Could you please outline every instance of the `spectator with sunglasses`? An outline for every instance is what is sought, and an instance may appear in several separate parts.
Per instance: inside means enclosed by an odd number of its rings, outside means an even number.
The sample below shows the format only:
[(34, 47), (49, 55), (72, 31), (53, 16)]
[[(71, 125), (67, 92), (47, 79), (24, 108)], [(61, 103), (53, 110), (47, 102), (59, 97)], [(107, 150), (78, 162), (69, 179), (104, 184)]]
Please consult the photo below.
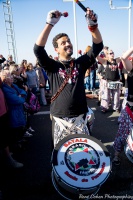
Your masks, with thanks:
[(120, 97), (121, 91), (120, 86), (121, 88), (120, 78), (121, 78), (119, 66), (120, 58), (115, 58), (114, 56), (114, 52), (110, 49), (109, 48), (106, 59), (101, 57), (99, 56), (98, 55), (97, 59), (101, 64), (105, 66), (106, 70), (105, 69), (104, 80), (105, 80), (103, 84), (103, 88), (101, 96), (101, 110), (104, 114), (109, 108), (110, 102), (111, 102), (113, 110), (114, 111), (119, 112), (120, 106)]

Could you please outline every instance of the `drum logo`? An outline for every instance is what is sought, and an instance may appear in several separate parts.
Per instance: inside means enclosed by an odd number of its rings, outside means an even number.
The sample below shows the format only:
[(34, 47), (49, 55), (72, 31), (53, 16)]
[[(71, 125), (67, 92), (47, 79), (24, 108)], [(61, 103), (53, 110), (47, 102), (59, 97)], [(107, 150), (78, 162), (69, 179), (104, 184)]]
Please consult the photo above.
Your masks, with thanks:
[(83, 143), (77, 143), (72, 145), (70, 145), (65, 154), (65, 161), (68, 168), (74, 173), (80, 176), (87, 176), (93, 174), (99, 168), (100, 162), (100, 158), (97, 152), (94, 148), (87, 144)]

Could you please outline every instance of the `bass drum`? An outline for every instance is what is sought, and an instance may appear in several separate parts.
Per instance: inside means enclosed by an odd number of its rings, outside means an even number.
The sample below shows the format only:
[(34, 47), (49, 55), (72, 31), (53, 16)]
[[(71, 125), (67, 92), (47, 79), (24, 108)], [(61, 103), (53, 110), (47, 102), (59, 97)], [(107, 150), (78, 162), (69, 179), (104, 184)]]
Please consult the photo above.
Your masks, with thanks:
[(124, 148), (125, 153), (130, 162), (132, 162), (133, 164), (133, 128), (132, 128), (129, 135), (127, 139), (127, 142)]
[(55, 148), (52, 153), (52, 171), (51, 175), (52, 181), (54, 187), (60, 195), (66, 199), (71, 200), (75, 199), (76, 200), (81, 198), (88, 199), (91, 194), (96, 195), (99, 190), (102, 184), (105, 182), (109, 175), (111, 170), (111, 166), (110, 155), (108, 151), (104, 145), (100, 141), (93, 137), (85, 134), (76, 134), (72, 135), (69, 135), (59, 142)]

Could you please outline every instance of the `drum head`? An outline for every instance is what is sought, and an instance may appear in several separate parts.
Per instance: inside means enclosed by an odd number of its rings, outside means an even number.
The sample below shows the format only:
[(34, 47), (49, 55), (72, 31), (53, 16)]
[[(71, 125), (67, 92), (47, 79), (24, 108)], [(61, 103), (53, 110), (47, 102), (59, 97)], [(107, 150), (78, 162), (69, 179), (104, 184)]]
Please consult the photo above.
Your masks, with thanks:
[[(66, 137), (61, 141), (57, 145), (53, 151), (52, 156), (52, 181), (54, 186), (56, 190), (64, 196), (69, 199), (69, 196), (77, 195), (79, 198), (79, 195), (85, 195), (96, 194), (101, 186), (109, 176), (111, 170), (110, 159), (110, 155), (108, 151), (104, 145), (100, 141), (93, 137), (85, 134), (78, 134), (74, 135), (70, 135)], [(74, 199), (73, 197), (70, 199)]]

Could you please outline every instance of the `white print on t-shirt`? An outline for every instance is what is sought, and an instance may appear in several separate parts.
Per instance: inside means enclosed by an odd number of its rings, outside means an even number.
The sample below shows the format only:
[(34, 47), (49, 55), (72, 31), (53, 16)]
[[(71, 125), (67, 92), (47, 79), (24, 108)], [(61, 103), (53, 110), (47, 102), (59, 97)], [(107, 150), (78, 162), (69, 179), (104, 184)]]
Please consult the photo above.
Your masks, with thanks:
[(64, 70), (60, 68), (59, 70), (59, 74), (64, 80), (67, 76), (68, 74), (69, 76), (69, 81), (68, 82), (69, 84), (77, 82), (76, 81), (76, 77), (77, 77), (79, 73), (76, 67), (74, 67), (74, 68), (71, 73), (71, 69), (69, 68), (68, 68)]

